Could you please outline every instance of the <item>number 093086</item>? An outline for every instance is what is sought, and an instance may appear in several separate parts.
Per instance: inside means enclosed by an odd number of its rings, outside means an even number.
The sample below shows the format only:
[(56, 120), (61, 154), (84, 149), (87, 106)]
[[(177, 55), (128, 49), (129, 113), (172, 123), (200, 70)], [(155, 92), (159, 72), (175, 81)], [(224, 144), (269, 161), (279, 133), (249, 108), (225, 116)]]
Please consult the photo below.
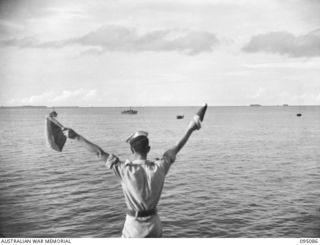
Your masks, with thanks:
[(317, 244), (318, 242), (318, 238), (301, 238), (300, 241), (300, 243), (309, 244)]

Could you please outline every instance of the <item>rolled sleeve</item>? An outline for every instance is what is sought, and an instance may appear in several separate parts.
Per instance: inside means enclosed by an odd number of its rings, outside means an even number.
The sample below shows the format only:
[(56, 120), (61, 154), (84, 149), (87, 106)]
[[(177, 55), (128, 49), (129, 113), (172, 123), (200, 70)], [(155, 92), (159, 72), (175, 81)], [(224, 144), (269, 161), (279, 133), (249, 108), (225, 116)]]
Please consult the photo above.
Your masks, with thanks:
[(158, 160), (159, 165), (164, 169), (165, 174), (167, 174), (169, 170), (171, 165), (173, 164), (176, 159), (176, 155), (174, 151), (173, 150), (169, 150), (165, 152), (160, 160)]
[(107, 168), (113, 170), (114, 174), (119, 177), (121, 177), (121, 169), (123, 164), (122, 163), (119, 159), (118, 157), (113, 154), (110, 154), (108, 158), (107, 159), (106, 164), (105, 164)]

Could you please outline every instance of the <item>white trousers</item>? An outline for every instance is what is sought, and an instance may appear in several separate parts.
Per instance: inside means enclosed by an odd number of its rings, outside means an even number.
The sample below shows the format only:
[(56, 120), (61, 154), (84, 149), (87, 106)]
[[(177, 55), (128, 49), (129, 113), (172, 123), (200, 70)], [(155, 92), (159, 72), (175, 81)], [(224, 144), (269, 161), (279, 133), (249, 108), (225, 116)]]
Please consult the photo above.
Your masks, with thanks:
[(162, 235), (162, 225), (159, 217), (158, 214), (156, 214), (151, 216), (145, 217), (133, 217), (129, 215), (126, 215), (126, 218), (122, 233), (122, 237), (125, 238), (133, 238), (154, 237), (161, 237)]

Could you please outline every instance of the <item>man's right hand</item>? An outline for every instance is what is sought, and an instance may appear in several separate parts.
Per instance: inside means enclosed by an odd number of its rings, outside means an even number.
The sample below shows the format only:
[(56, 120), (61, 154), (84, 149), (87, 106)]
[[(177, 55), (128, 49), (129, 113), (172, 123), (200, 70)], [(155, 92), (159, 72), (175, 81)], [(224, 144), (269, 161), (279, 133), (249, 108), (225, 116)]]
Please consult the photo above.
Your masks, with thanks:
[(69, 128), (65, 128), (63, 131), (64, 135), (67, 137), (71, 139), (75, 139), (79, 136), (74, 130)]

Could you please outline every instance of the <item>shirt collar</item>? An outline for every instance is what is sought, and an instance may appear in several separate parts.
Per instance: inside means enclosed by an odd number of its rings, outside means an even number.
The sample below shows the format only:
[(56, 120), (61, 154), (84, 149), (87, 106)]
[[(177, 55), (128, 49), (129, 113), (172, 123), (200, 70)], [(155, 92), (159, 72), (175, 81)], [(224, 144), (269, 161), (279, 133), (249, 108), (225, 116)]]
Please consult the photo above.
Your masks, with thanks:
[(132, 161), (128, 160), (125, 161), (125, 165), (132, 164), (141, 165), (146, 163), (148, 161), (146, 160), (136, 159)]

